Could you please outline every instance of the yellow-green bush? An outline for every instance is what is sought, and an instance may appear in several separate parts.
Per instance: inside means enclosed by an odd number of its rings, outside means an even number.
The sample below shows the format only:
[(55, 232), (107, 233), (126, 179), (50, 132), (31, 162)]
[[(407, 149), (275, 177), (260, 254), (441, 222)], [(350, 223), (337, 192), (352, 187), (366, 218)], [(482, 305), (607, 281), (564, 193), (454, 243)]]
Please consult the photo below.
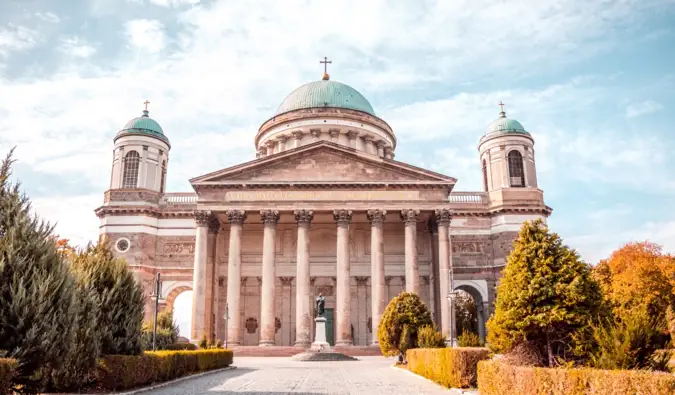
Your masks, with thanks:
[(429, 379), (448, 388), (462, 388), (475, 387), (477, 382), (477, 365), (479, 361), (488, 359), (489, 352), (487, 348), (428, 348), (426, 349), (412, 349), (407, 351), (408, 369), (413, 372)]
[(652, 395), (671, 394), (675, 393), (675, 376), (666, 373), (634, 370), (602, 370), (586, 368), (582, 369), (563, 369), (513, 366), (496, 361), (483, 361), (478, 364), (478, 389), (482, 395), (503, 395), (507, 394), (536, 395), (542, 394), (551, 395), (576, 395), (589, 394), (600, 395), (629, 394)]
[(223, 349), (209, 349), (211, 350), (181, 351), (167, 351), (147, 352), (139, 356), (127, 356), (115, 355), (103, 357), (97, 375), (97, 385), (100, 389), (111, 390), (119, 390), (142, 386), (174, 379), (188, 374), (226, 367), (233, 363), (233, 351)]
[(10, 393), (9, 389), (12, 383), (12, 379), (15, 373), (16, 361), (12, 359), (0, 358), (0, 394)]

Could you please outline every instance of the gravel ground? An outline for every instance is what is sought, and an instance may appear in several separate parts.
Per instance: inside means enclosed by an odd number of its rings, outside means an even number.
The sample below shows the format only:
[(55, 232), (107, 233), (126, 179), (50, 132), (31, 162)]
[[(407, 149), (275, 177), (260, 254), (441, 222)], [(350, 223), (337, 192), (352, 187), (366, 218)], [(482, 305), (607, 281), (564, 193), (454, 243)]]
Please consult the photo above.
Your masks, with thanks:
[(394, 360), (381, 357), (359, 357), (359, 361), (329, 362), (307, 362), (295, 361), (288, 357), (278, 358), (243, 357), (234, 359), (237, 369), (230, 370), (180, 382), (170, 386), (142, 393), (158, 395), (187, 395), (206, 394), (213, 395), (236, 394), (264, 394), (269, 395), (292, 394), (355, 394), (374, 395), (383, 394), (392, 395), (396, 394), (443, 395), (462, 394), (457, 390), (448, 390), (406, 371), (392, 367)]

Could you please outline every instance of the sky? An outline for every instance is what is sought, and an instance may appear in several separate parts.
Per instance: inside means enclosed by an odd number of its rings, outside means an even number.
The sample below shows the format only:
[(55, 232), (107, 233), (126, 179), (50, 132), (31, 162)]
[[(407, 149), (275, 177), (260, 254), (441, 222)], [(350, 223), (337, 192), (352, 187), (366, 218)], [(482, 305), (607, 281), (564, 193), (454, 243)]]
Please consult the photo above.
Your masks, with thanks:
[(318, 62), (328, 55), (331, 79), (349, 84), (369, 99), (377, 114), (392, 126), (398, 138), (396, 159), (458, 178), (457, 191), (481, 190), (481, 168), (476, 147), (488, 124), (497, 117), (502, 100), (509, 117), (519, 120), (534, 137), (538, 179), (548, 205), (554, 209), (548, 224), (587, 261), (594, 264), (628, 241), (650, 240), (675, 253), (675, 136), (669, 108), (675, 106), (675, 0), (437, 1), (345, 1), (95, 0), (0, 0), (0, 156), (15, 146), (15, 173), (39, 215), (56, 224), (56, 232), (77, 245), (97, 238), (99, 221), (92, 211), (103, 202), (103, 192), (109, 187), (114, 135), (128, 120), (139, 115), (147, 98), (151, 117), (160, 123), (172, 144), (168, 174), (168, 192), (192, 191), (187, 179), (255, 158), (253, 139), (259, 126), (272, 115), (285, 96), (301, 84), (320, 79), (324, 67)]

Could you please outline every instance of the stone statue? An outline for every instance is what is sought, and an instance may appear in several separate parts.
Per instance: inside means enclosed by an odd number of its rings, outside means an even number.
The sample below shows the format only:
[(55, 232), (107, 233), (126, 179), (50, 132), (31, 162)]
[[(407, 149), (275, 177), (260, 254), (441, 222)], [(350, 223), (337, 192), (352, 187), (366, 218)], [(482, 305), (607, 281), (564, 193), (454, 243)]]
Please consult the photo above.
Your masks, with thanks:
[(325, 299), (322, 295), (321, 292), (316, 299), (317, 318), (318, 317), (322, 317), (324, 316), (325, 306)]

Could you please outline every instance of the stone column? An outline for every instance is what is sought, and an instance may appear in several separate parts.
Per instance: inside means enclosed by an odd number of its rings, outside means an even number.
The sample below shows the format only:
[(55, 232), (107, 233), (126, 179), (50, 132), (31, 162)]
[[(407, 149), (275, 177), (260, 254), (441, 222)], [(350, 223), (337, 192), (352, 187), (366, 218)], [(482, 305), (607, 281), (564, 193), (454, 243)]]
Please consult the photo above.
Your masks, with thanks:
[(450, 308), (450, 304), (448, 297), (450, 291), (449, 282), (450, 258), (450, 249), (449, 226), (451, 219), (451, 212), (447, 209), (440, 209), (435, 211), (435, 215), (438, 228), (439, 285), (440, 283), (439, 295), (441, 319), (441, 329), (443, 334), (450, 340), (450, 327), (451, 323)]
[(337, 315), (336, 324), (336, 346), (351, 346), (353, 343), (351, 333), (351, 310), (350, 302), (351, 298), (350, 285), (350, 261), (349, 238), (349, 227), (352, 217), (352, 210), (336, 210), (333, 215), (337, 226), (337, 264), (336, 287), (336, 310)]
[(429, 278), (430, 284), (430, 301), (432, 308), (434, 321), (437, 327), (441, 327), (440, 314), (440, 298), (441, 296), (439, 290), (439, 272), (438, 259), (439, 255), (438, 234), (438, 224), (435, 219), (431, 219), (428, 223), (429, 236), (431, 241), (431, 257), (432, 257), (430, 274)]
[(206, 298), (206, 314), (205, 312), (206, 322), (205, 327), (208, 341), (215, 342), (218, 317), (216, 317), (218, 310), (218, 305), (217, 300), (218, 296), (217, 289), (218, 269), (216, 253), (217, 235), (220, 228), (220, 222), (216, 216), (211, 216), (208, 225), (207, 250), (207, 283)]
[(347, 133), (347, 135), (349, 142), (349, 146), (353, 148), (358, 149), (357, 146), (357, 141), (359, 134), (359, 132), (351, 130), (350, 129)]
[(210, 218), (210, 212), (204, 211), (195, 211), (196, 233), (193, 272), (193, 297), (192, 318), (191, 339), (194, 341), (200, 341), (205, 334), (206, 326), (206, 293), (207, 289), (206, 278), (207, 272), (208, 240), (208, 226)]
[(383, 158), (384, 156), (384, 148), (386, 144), (384, 141), (380, 140), (379, 140), (375, 143), (376, 151), (377, 149), (377, 154), (378, 156)]
[(406, 292), (413, 292), (419, 294), (419, 272), (417, 246), (417, 221), (420, 211), (418, 210), (407, 209), (401, 211), (401, 218), (405, 225), (405, 272)]
[(311, 343), (311, 336), (312, 326), (310, 302), (311, 297), (310, 282), (309, 249), (309, 230), (313, 216), (313, 212), (306, 210), (296, 210), (294, 213), (298, 228), (297, 231), (297, 253), (296, 276), (296, 334), (295, 347), (309, 347)]
[(377, 331), (382, 314), (386, 306), (387, 294), (385, 285), (384, 258), (383, 225), (386, 215), (386, 210), (368, 210), (367, 217), (371, 224), (371, 315), (372, 313), (371, 327), (373, 336), (372, 341), (372, 345), (378, 345)]
[(294, 142), (293, 144), (293, 148), (298, 148), (300, 145), (301, 139), (303, 138), (303, 134), (302, 131), (293, 131), (292, 134)]
[(261, 220), (264, 226), (262, 265), (261, 313), (260, 340), (259, 346), (271, 346), (275, 345), (275, 283), (276, 279), (275, 266), (275, 257), (276, 251), (275, 246), (276, 228), (279, 218), (279, 212), (275, 210), (260, 210)]
[(242, 334), (240, 296), (241, 298), (241, 241), (243, 224), (246, 218), (246, 213), (242, 210), (229, 210), (227, 213), (228, 221), (230, 225), (230, 232), (228, 258), (228, 274), (227, 301), (230, 313), (227, 330), (228, 346), (236, 346), (241, 345)]

